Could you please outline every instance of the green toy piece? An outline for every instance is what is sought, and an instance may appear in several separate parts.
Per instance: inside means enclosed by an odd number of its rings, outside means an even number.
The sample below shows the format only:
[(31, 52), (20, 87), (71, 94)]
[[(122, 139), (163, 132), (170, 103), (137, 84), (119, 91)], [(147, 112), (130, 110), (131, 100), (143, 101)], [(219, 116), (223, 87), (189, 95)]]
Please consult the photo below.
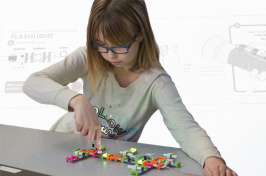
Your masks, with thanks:
[(144, 168), (143, 171), (147, 171), (147, 167), (145, 166), (139, 166), (143, 168)]
[(134, 162), (136, 163), (134, 164), (139, 165), (143, 163), (143, 159), (139, 159)]
[(104, 151), (106, 150), (106, 145), (101, 145), (101, 150)]
[(144, 159), (144, 155), (140, 155), (139, 157), (138, 155), (138, 159)]
[(138, 171), (134, 170), (130, 170), (130, 175), (133, 175), (134, 172), (136, 176), (138, 176)]
[(181, 162), (179, 161), (180, 162), (176, 162), (175, 166), (178, 168), (179, 167), (181, 167)]
[(77, 148), (73, 151), (75, 152), (80, 150), (80, 148)]
[(125, 159), (126, 160), (129, 158), (127, 157), (123, 158), (122, 157), (122, 162), (123, 164)]
[(104, 153), (103, 155), (102, 153), (102, 159), (108, 159), (108, 153)]
[(138, 150), (137, 148), (130, 148), (130, 151), (135, 154), (137, 154)]

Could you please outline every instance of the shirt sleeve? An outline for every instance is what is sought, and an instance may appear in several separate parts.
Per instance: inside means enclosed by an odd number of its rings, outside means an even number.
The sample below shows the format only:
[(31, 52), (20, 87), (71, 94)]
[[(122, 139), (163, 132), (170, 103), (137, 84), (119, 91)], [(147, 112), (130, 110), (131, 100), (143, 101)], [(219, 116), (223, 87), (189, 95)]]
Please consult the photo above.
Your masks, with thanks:
[(179, 144), (183, 151), (187, 153), (191, 157), (203, 166), (205, 161), (208, 157), (213, 156), (220, 158), (224, 161), (216, 147), (214, 145), (204, 129), (199, 126), (199, 125), (188, 111), (183, 103), (181, 98), (175, 86), (170, 77), (165, 75), (161, 75), (154, 82), (155, 86), (153, 90), (153, 96), (155, 105), (160, 111), (163, 117), (164, 122), (168, 129), (171, 133), (174, 138)]
[(67, 56), (64, 60), (58, 62), (40, 71), (34, 73), (29, 76), (23, 85), (23, 92), (31, 98), (40, 103), (47, 104), (55, 105), (60, 107), (68, 111), (68, 105), (70, 100), (75, 96), (79, 94), (79, 93), (71, 90), (67, 85), (68, 84), (74, 82), (79, 78), (83, 77), (87, 73), (86, 58), (86, 53), (85, 49), (80, 47), (75, 51)]

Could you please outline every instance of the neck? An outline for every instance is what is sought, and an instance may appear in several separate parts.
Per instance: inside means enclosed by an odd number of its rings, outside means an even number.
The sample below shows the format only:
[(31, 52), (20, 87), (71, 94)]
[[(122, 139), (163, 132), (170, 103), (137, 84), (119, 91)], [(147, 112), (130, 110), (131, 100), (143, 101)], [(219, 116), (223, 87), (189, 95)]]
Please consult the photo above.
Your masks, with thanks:
[(124, 68), (120, 67), (122, 68), (117, 67), (114, 69), (114, 73), (117, 74), (127, 74), (125, 75), (130, 74), (132, 73), (132, 70), (131, 72), (129, 68)]

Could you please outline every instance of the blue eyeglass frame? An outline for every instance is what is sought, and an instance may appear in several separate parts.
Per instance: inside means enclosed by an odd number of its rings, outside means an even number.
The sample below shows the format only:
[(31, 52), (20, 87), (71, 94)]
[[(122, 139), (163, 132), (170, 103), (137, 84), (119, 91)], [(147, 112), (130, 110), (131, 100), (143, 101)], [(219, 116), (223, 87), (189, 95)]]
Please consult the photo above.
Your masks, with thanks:
[[(129, 52), (129, 50), (133, 43), (131, 43), (127, 46), (122, 46), (114, 47), (110, 47), (110, 48), (99, 45), (94, 45), (92, 41), (91, 44), (92, 48), (98, 52), (103, 53), (108, 53), (110, 49), (113, 53), (118, 54), (125, 54)], [(127, 50), (127, 52), (123, 53), (116, 53), (113, 49), (116, 48), (126, 48)], [(106, 49), (108, 51), (106, 52), (102, 52), (95, 49), (94, 47), (101, 47)], [(136, 39), (138, 35), (138, 34), (137, 32), (134, 36), (134, 39)]]

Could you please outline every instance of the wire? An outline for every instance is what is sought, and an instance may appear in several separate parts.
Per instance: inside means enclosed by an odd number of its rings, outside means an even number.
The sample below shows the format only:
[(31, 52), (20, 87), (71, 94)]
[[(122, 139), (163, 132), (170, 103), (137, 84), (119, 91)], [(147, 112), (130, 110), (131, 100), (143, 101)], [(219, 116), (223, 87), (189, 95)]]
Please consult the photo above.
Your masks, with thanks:
[(182, 174), (194, 176), (201, 176), (199, 175), (193, 174), (189, 174), (181, 172), (166, 166), (166, 167), (175, 171)]

